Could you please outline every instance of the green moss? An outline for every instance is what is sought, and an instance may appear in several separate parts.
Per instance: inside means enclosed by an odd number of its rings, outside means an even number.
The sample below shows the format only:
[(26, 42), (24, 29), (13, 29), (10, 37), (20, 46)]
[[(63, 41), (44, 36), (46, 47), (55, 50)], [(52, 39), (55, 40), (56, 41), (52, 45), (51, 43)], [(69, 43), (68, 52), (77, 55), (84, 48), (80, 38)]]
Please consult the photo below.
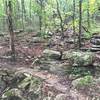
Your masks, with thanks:
[(89, 86), (93, 81), (93, 77), (89, 75), (86, 76), (79, 80), (78, 86)]

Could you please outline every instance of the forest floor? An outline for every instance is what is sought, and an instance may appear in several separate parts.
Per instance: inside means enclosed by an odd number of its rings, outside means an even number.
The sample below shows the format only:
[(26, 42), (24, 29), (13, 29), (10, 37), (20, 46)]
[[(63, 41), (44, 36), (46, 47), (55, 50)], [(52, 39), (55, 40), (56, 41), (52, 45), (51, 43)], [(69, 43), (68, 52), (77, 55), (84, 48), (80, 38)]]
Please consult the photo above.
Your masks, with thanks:
[[(55, 99), (55, 100), (91, 100), (100, 100), (100, 84), (97, 85), (97, 88), (99, 92), (96, 93), (95, 89), (90, 91), (89, 92), (87, 96), (87, 90), (86, 88), (82, 89), (80, 89), (80, 91), (75, 90), (77, 89), (73, 89), (72, 84), (73, 79), (68, 79), (70, 78), (66, 76), (68, 75), (62, 75), (62, 73), (60, 74), (54, 74), (57, 72), (52, 73), (47, 70), (38, 70), (39, 65), (37, 64), (33, 64), (34, 61), (38, 59), (36, 58), (40, 59), (43, 54), (43, 50), (48, 49), (56, 50), (59, 51), (74, 50), (74, 46), (73, 41), (74, 41), (72, 37), (73, 36), (69, 30), (70, 35), (67, 32), (66, 39), (62, 40), (60, 40), (60, 36), (59, 33), (56, 35), (51, 35), (53, 36), (49, 39), (50, 38), (44, 39), (42, 39), (37, 36), (38, 35), (32, 32), (30, 33), (25, 33), (17, 34), (15, 38), (16, 56), (16, 62), (12, 62), (11, 59), (9, 45), (9, 35), (7, 35), (3, 37), (0, 38), (0, 69), (4, 69), (15, 70), (19, 72), (25, 72), (31, 74), (36, 77), (38, 77), (44, 80), (44, 88), (47, 87), (49, 87), (50, 91), (49, 89), (48, 91), (54, 92), (55, 95), (60, 94), (66, 94), (68, 93), (67, 99)], [(59, 60), (54, 60), (55, 63), (53, 64), (56, 66), (63, 64), (64, 64), (64, 62)], [(91, 95), (93, 93), (91, 91), (93, 91), (98, 98), (96, 99), (90, 96), (92, 98), (90, 99), (89, 99), (89, 95)], [(90, 46), (89, 43), (89, 41), (87, 41), (86, 45), (87, 47)], [(49, 100), (49, 99), (45, 99), (45, 100)], [(50, 99), (50, 100), (54, 100), (52, 99)], [(67, 44), (66, 42), (67, 40)], [(52, 89), (53, 87), (53, 91)]]

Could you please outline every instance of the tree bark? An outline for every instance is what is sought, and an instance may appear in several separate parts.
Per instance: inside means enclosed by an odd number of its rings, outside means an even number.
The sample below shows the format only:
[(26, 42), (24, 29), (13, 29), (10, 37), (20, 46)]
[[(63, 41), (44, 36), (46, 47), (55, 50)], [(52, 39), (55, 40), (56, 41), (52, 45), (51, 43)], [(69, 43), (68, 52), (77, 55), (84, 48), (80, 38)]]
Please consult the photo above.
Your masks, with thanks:
[(11, 1), (8, 1), (8, 6), (6, 1), (7, 9), (7, 18), (8, 28), (10, 35), (10, 47), (11, 51), (12, 61), (15, 61), (15, 51), (14, 38), (13, 26), (12, 15), (12, 8)]
[(63, 32), (64, 30), (63, 25), (63, 21), (60, 10), (59, 9), (59, 4), (57, 0), (56, 0), (57, 4), (57, 10), (60, 20), (60, 24), (62, 36), (61, 39), (65, 38), (64, 37), (64, 33)]
[(79, 3), (79, 50), (81, 47), (81, 41), (82, 29), (82, 0), (80, 0)]
[(75, 4), (75, 0), (73, 0), (73, 30), (74, 40), (74, 44), (76, 48), (76, 43), (75, 39), (76, 41), (76, 37), (75, 32), (76, 34), (75, 27), (75, 10), (76, 12), (75, 8), (76, 10)]
[(88, 28), (90, 28), (90, 4), (89, 0), (87, 0), (87, 18)]

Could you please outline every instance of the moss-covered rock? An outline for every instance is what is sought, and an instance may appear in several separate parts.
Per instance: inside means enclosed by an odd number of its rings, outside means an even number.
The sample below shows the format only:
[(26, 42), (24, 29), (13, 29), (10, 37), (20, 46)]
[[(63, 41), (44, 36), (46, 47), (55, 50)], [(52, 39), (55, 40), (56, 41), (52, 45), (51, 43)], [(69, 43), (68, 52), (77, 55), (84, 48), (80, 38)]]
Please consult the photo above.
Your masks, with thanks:
[(78, 52), (72, 51), (65, 51), (62, 56), (62, 59), (66, 59), (69, 60), (71, 65), (74, 66), (85, 66), (92, 65), (94, 61), (94, 54), (90, 52), (86, 52), (76, 51)]
[(89, 86), (93, 81), (93, 77), (91, 76), (84, 76), (86, 77), (79, 78), (72, 81), (72, 86), (75, 87), (76, 87)]
[(22, 94), (21, 90), (17, 89), (18, 88), (14, 88), (9, 90), (8, 90), (2, 95), (2, 99), (13, 100), (26, 100), (20, 95)]
[(46, 49), (43, 51), (44, 57), (54, 59), (59, 59), (61, 57), (61, 53), (58, 51), (51, 50), (47, 49)]
[(2, 70), (2, 73), (0, 73), (0, 96), (1, 94), (0, 100), (39, 100), (39, 98), (41, 95), (41, 88), (42, 80), (39, 78), (35, 77), (32, 75), (26, 73), (16, 72), (15, 71), (13, 72), (9, 71), (9, 69), (7, 70)]

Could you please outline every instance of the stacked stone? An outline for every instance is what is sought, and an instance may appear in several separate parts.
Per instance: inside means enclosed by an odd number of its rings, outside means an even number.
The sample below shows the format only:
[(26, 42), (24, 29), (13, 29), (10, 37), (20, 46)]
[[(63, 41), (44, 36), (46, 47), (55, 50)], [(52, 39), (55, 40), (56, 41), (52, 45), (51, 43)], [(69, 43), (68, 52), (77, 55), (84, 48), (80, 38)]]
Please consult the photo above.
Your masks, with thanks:
[(93, 36), (91, 40), (92, 46), (92, 50), (96, 51), (100, 51), (100, 35), (97, 35)]

